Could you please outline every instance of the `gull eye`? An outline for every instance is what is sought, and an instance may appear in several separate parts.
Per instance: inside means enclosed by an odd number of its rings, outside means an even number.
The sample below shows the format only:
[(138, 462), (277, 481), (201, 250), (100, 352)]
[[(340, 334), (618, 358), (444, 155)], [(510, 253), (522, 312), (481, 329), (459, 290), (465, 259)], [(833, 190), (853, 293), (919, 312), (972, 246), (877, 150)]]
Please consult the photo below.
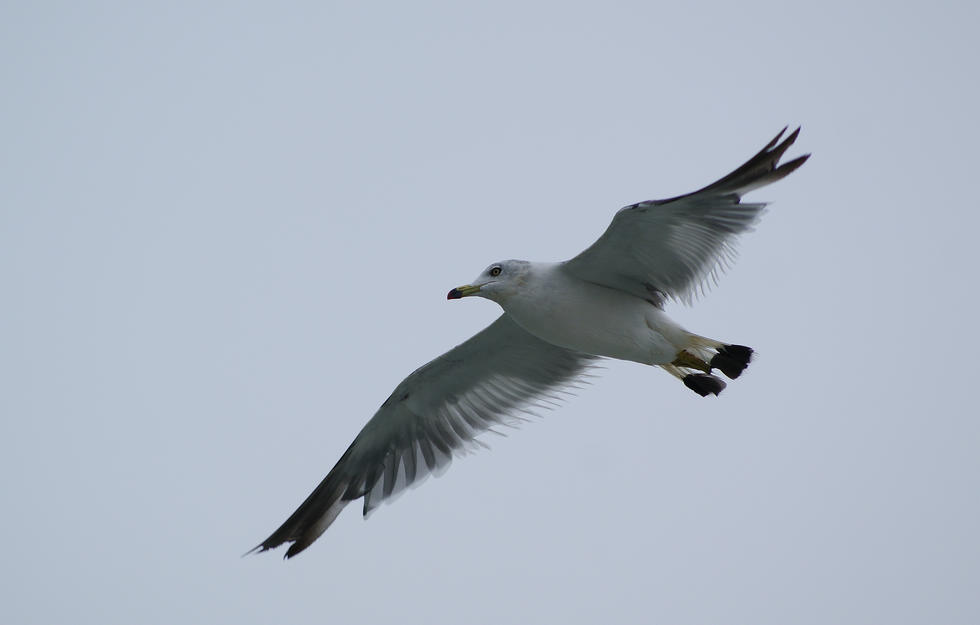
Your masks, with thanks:
[(496, 277), (500, 275), (503, 269), (499, 266), (495, 266), (490, 269), (489, 274), (492, 277)]

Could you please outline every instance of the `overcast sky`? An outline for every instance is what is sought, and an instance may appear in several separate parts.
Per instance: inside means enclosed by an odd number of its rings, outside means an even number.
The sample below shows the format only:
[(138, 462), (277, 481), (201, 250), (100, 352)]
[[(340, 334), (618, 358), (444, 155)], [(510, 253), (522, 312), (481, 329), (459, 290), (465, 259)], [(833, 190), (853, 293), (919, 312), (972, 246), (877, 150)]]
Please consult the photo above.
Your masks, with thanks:
[[(976, 376), (979, 83), (976, 2), (535, 3), (161, 3), (5, 2), (0, 10), (0, 493), (3, 499), (0, 623), (379, 623), (963, 624), (980, 622), (980, 421), (974, 404)], [(316, 544), (289, 563), (278, 552), (240, 558), (279, 525), (321, 479), (397, 383), (410, 371), (486, 326), (500, 310), (487, 300), (446, 301), (445, 293), (499, 258), (562, 260), (589, 245), (623, 204), (691, 191), (732, 170), (787, 124), (804, 126), (791, 155), (814, 153), (800, 171), (749, 198), (773, 202), (757, 231), (743, 238), (739, 261), (697, 305), (668, 310), (691, 331), (755, 347), (759, 360), (719, 398), (700, 399), (660, 369), (609, 361), (601, 379), (561, 409), (491, 444), (363, 521), (352, 505)]]

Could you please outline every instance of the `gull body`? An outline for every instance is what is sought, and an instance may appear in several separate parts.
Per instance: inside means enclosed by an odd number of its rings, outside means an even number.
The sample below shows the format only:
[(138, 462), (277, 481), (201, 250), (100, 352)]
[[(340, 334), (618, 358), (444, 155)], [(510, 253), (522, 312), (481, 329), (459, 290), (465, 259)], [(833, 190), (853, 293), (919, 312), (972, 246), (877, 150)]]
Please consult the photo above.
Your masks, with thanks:
[[(689, 334), (673, 321), (652, 301), (615, 289), (582, 280), (564, 270), (563, 263), (534, 262), (508, 259), (487, 268), (474, 282), (483, 286), (474, 294), (496, 302), (526, 331), (552, 344), (583, 353), (653, 365), (670, 364), (678, 352), (690, 347)], [(488, 276), (493, 267), (501, 267), (501, 273), (495, 278)]]
[(491, 264), (470, 284), (451, 289), (448, 299), (478, 296), (497, 302), (505, 312), (487, 328), (407, 376), (365, 425), (330, 472), (284, 523), (252, 551), (267, 551), (288, 542), (287, 559), (303, 551), (325, 531), (347, 504), (362, 497), (364, 515), (409, 486), (445, 469), (453, 458), (482, 445), (479, 435), (499, 425), (511, 425), (532, 408), (551, 407), (586, 380), (597, 359), (614, 358), (662, 367), (699, 395), (718, 395), (727, 385), (714, 371), (736, 379), (750, 362), (753, 349), (692, 334), (666, 316), (665, 304), (672, 300), (689, 303), (733, 260), (735, 238), (754, 227), (766, 204), (741, 201), (744, 194), (785, 177), (806, 162), (807, 154), (780, 165), (780, 159), (798, 136), (799, 128), (780, 142), (785, 129), (754, 156), (726, 176), (697, 191), (668, 199), (641, 202), (619, 210), (605, 232), (594, 244), (569, 261), (554, 263), (509, 260)]

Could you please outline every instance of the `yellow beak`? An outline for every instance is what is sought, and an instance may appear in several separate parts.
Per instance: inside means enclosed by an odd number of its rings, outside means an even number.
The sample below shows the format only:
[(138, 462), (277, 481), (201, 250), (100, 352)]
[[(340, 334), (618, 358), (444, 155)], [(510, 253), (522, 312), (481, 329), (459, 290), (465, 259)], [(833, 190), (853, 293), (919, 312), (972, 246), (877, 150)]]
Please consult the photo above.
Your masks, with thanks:
[(481, 286), (477, 285), (464, 285), (453, 289), (447, 294), (447, 299), (458, 299), (464, 297), (473, 295), (477, 293), (481, 290)]

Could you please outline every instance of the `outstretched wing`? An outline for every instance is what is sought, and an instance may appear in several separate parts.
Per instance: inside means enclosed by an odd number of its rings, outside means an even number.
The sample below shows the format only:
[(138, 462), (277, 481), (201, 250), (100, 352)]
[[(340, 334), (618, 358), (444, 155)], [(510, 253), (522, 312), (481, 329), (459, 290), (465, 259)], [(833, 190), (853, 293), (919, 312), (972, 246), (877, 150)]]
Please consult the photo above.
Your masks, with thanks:
[(734, 259), (734, 240), (737, 235), (751, 229), (765, 207), (765, 203), (741, 203), (741, 195), (781, 179), (795, 170), (809, 158), (807, 154), (779, 166), (778, 161), (799, 135), (799, 127), (779, 144), (785, 128), (757, 154), (730, 174), (696, 192), (668, 199), (647, 201), (625, 207), (617, 212), (607, 230), (593, 245), (561, 266), (577, 278), (650, 299), (660, 306), (666, 297), (690, 302), (710, 277), (714, 277)]
[(349, 502), (364, 496), (364, 515), (386, 499), (430, 474), (444, 469), (455, 456), (482, 444), (475, 438), (495, 425), (508, 424), (533, 407), (551, 408), (562, 396), (564, 390), (581, 382), (596, 357), (558, 347), (529, 334), (505, 314), (481, 332), (410, 374), (382, 405), (327, 476), (287, 520), (253, 551), (265, 551), (290, 541), (286, 557), (295, 556), (317, 539)]

